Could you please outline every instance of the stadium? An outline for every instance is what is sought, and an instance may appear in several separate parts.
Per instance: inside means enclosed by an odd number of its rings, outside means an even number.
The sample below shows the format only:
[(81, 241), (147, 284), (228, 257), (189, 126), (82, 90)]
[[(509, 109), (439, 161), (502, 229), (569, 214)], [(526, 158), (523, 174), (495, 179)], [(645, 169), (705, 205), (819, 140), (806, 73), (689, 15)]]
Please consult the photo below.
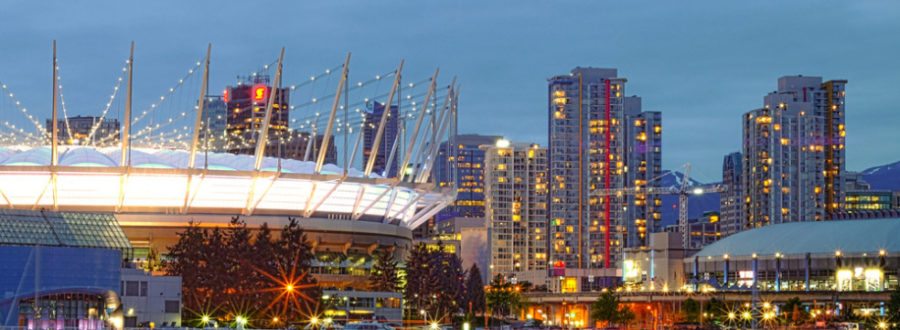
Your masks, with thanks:
[[(208, 89), (209, 53), (167, 92), (143, 112), (131, 110), (132, 57), (127, 62), (104, 111), (91, 118), (91, 124), (79, 129), (61, 101), (61, 84), (54, 87), (52, 115), (43, 126), (9, 93), (8, 105), (22, 112), (36, 128), (33, 134), (7, 122), (0, 134), (0, 207), (7, 209), (113, 215), (127, 238), (136, 263), (158, 252), (162, 257), (191, 223), (207, 228), (228, 226), (234, 218), (241, 218), (252, 231), (264, 224), (278, 230), (292, 220), (299, 221), (314, 251), (313, 274), (325, 296), (344, 300), (333, 312), (334, 317), (368, 317), (401, 318), (400, 294), (368, 291), (366, 279), (376, 251), (389, 250), (402, 259), (412, 243), (412, 230), (454, 200), (455, 189), (432, 184), (431, 171), (442, 141), (454, 141), (458, 91), (454, 91), (455, 82), (439, 87), (436, 70), (433, 76), (413, 82), (402, 81), (403, 63), (389, 72), (351, 83), (349, 77), (350, 56), (341, 64), (314, 74), (294, 85), (283, 83), (283, 53), (280, 58), (226, 89), (223, 96), (211, 97)], [(199, 93), (189, 94), (177, 105), (175, 94), (188, 92), (190, 83), (200, 87)], [(120, 84), (127, 84), (126, 100), (117, 96)], [(109, 124), (110, 131), (101, 133), (99, 127)], [(56, 65), (53, 81), (59, 81)]]

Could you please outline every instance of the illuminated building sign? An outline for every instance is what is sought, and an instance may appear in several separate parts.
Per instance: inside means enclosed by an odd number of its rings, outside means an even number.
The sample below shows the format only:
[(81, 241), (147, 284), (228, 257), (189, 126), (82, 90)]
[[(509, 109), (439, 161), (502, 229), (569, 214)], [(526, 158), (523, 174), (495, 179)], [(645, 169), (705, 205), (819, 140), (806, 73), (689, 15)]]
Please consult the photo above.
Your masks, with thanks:
[(260, 101), (265, 100), (268, 93), (268, 87), (264, 85), (255, 85), (252, 90), (252, 99), (255, 101)]

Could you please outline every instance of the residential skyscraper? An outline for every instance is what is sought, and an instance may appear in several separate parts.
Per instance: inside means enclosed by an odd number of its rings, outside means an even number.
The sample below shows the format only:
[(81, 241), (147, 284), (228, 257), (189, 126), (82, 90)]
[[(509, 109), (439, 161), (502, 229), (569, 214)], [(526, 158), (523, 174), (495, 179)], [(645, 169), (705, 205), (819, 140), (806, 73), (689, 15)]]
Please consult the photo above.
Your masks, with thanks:
[[(626, 197), (622, 194), (612, 193), (598, 195), (590, 193), (597, 189), (613, 191), (629, 187), (650, 185), (660, 172), (661, 140), (659, 136), (662, 130), (659, 113), (641, 113), (640, 97), (624, 97), (626, 79), (619, 77), (616, 69), (576, 67), (570, 74), (551, 77), (548, 84), (549, 135), (548, 152), (550, 185), (549, 216), (550, 262), (555, 274), (566, 273), (565, 269), (613, 269), (619, 263), (624, 245), (639, 246), (646, 243), (646, 233), (656, 228), (654, 217), (658, 217), (656, 197), (637, 195)], [(589, 287), (579, 278), (562, 284), (563, 291)], [(593, 282), (595, 274), (582, 272), (584, 279), (596, 286), (599, 281)]]
[(720, 196), (720, 230), (725, 235), (729, 235), (737, 232), (741, 230), (741, 224), (744, 218), (744, 192), (742, 182), (742, 156), (740, 152), (734, 152), (725, 156), (723, 160), (722, 184), (724, 189)]
[[(449, 146), (447, 141), (443, 142), (440, 146), (434, 167), (433, 176), (437, 186), (448, 187), (456, 183), (457, 191), (457, 196), (454, 202), (439, 213), (438, 218), (442, 219), (455, 217), (474, 218), (485, 218), (484, 169), (485, 150), (479, 148), (484, 145), (493, 146), (503, 137), (497, 136), (470, 134), (457, 135), (454, 141), (455, 146)], [(451, 147), (457, 149), (452, 151)]]
[(628, 248), (649, 246), (649, 233), (661, 231), (661, 209), (662, 204), (661, 195), (641, 193), (639, 189), (657, 185), (654, 181), (662, 175), (662, 116), (661, 112), (642, 111), (641, 97), (635, 96), (625, 97), (625, 169), (625, 186), (629, 187), (638, 188), (637, 192), (625, 196), (626, 200), (622, 222), (625, 228), (623, 245)]
[[(400, 130), (400, 121), (397, 106), (391, 105), (386, 119), (374, 164), (373, 169), (375, 173), (387, 175), (385, 177), (396, 177), (398, 173), (398, 169), (400, 161), (398, 154), (404, 150), (394, 150), (400, 146), (395, 146)], [(364, 159), (368, 159), (372, 151), (379, 126), (386, 107), (383, 103), (374, 102), (370, 110), (365, 113), (365, 124), (363, 128), (363, 149)]]
[(839, 211), (843, 200), (844, 148), (845, 127), (844, 122), (844, 80), (834, 80), (823, 83), (821, 77), (785, 76), (778, 79), (778, 90), (767, 95), (762, 108), (744, 114), (743, 143), (743, 189), (746, 213), (740, 227), (745, 229), (786, 222), (826, 220), (830, 215)]
[[(246, 81), (234, 86), (227, 87), (222, 97), (226, 105), (226, 125), (225, 130), (227, 138), (224, 148), (229, 153), (253, 155), (255, 151), (257, 138), (263, 121), (270, 94), (273, 90), (266, 76), (253, 76)], [(313, 127), (308, 131), (303, 132), (289, 127), (290, 119), (290, 88), (275, 89), (276, 93), (272, 107), (271, 118), (269, 122), (268, 141), (264, 151), (264, 155), (307, 161), (315, 161), (324, 136)], [(335, 143), (330, 143), (325, 158), (326, 163), (336, 163), (336, 148)], [(208, 113), (212, 115), (215, 107)]]
[(489, 279), (497, 274), (529, 280), (533, 283), (543, 283), (547, 275), (547, 206), (548, 190), (547, 167), (547, 150), (534, 144), (520, 144), (512, 145), (506, 140), (500, 140), (494, 145), (482, 145), (485, 152), (484, 173), (486, 224), (488, 228), (491, 262)]

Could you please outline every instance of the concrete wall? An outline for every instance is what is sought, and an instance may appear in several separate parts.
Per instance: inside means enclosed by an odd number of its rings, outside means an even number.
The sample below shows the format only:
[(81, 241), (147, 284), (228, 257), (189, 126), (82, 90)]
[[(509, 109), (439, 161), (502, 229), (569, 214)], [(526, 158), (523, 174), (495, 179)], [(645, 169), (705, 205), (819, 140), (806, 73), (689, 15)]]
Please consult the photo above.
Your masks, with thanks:
[[(176, 325), (181, 327), (181, 278), (177, 276), (152, 276), (151, 274), (138, 269), (122, 269), (121, 283), (119, 291), (123, 306), (123, 312), (127, 327), (153, 322), (156, 327), (160, 327), (165, 323), (169, 326)], [(126, 288), (129, 282), (137, 283), (138, 289), (137, 295)], [(173, 305), (177, 303), (177, 309), (167, 312), (166, 303)], [(147, 286), (146, 295), (141, 289), (142, 284)]]

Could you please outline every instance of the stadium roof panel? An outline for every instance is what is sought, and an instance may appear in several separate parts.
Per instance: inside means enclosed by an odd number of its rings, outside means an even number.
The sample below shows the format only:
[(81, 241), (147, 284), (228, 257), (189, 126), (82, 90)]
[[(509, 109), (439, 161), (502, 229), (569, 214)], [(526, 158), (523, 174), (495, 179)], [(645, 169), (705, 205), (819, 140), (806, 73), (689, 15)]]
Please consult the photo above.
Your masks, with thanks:
[(726, 254), (732, 257), (740, 257), (751, 256), (755, 253), (760, 256), (770, 256), (779, 253), (783, 255), (824, 254), (834, 254), (839, 251), (844, 255), (876, 253), (882, 250), (889, 252), (900, 252), (900, 219), (876, 219), (871, 220), (820, 221), (816, 222), (798, 222), (770, 225), (737, 233), (712, 244), (699, 251), (695, 256), (704, 257), (721, 257)]

